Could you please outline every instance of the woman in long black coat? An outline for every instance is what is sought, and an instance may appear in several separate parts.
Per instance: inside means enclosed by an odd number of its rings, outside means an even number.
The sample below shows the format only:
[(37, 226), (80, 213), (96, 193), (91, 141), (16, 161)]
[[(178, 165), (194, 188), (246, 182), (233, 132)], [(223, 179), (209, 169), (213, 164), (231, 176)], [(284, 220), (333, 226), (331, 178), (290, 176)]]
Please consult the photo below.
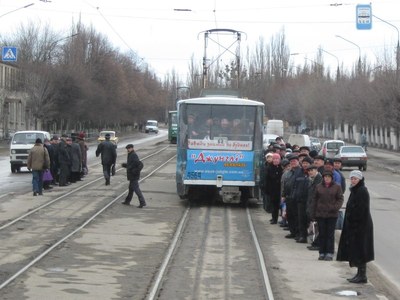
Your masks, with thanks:
[(370, 199), (369, 194), (364, 182), (364, 178), (362, 172), (354, 169), (350, 174), (351, 185), (350, 190), (351, 192), (346, 206), (346, 210), (337, 255), (337, 261), (348, 261), (351, 268), (352, 267), (358, 267), (358, 272), (354, 277), (347, 280), (353, 283), (367, 283), (366, 268), (366, 264), (374, 259), (373, 224), (370, 212)]

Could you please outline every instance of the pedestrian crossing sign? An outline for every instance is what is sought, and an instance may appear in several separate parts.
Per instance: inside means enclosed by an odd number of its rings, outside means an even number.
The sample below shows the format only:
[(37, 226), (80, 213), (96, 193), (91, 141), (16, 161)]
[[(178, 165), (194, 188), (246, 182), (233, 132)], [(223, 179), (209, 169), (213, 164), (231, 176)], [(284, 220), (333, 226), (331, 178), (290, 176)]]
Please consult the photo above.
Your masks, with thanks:
[(17, 48), (15, 47), (3, 47), (2, 50), (2, 61), (10, 62), (11, 61), (17, 61)]

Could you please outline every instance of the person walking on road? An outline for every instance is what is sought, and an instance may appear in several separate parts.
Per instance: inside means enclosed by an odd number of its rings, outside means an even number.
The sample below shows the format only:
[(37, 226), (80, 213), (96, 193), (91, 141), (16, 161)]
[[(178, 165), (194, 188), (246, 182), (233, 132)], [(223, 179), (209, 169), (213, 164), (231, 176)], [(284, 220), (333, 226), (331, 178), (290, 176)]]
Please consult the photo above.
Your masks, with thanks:
[(129, 190), (124, 202), (121, 204), (129, 205), (135, 192), (139, 199), (139, 204), (138, 208), (142, 208), (146, 206), (146, 202), (142, 193), (139, 186), (140, 173), (143, 167), (143, 163), (139, 159), (139, 158), (135, 152), (133, 144), (128, 144), (126, 147), (128, 153), (127, 158), (127, 163), (123, 163), (122, 166), (127, 169), (127, 178), (129, 181)]
[(369, 193), (365, 185), (365, 181), (362, 172), (354, 169), (350, 174), (350, 178), (351, 184), (350, 189), (350, 193), (346, 207), (344, 221), (338, 248), (337, 257), (337, 261), (348, 261), (350, 266), (358, 268), (357, 274), (352, 278), (347, 280), (352, 283), (367, 283), (366, 267), (366, 263), (374, 260), (373, 222), (370, 212), (370, 200)]
[(96, 157), (100, 156), (101, 154), (101, 161), (103, 168), (103, 172), (105, 180), (105, 185), (110, 185), (111, 170), (112, 166), (116, 163), (117, 155), (116, 151), (116, 147), (110, 140), (110, 135), (108, 132), (105, 136), (105, 140), (99, 144), (96, 150)]
[(316, 187), (311, 211), (313, 220), (317, 220), (319, 231), (319, 260), (324, 260), (329, 261), (333, 260), (335, 240), (335, 228), (340, 208), (342, 207), (343, 201), (343, 195), (341, 186), (337, 184), (333, 181), (333, 175), (332, 171), (325, 170), (322, 175), (323, 181), (318, 185)]
[(43, 183), (42, 178), (44, 169), (50, 169), (50, 161), (49, 154), (46, 148), (44, 147), (40, 138), (36, 138), (35, 144), (32, 148), (29, 153), (27, 164), (28, 170), (32, 170), (32, 176), (33, 196), (42, 195)]

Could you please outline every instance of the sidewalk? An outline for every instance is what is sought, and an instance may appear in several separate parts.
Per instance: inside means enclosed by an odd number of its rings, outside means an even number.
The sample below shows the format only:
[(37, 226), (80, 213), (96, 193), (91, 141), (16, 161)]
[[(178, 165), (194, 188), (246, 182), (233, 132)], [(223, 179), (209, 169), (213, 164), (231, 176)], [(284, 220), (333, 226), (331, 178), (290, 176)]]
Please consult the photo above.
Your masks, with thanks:
[[(284, 231), (280, 226), (274, 225), (267, 225), (266, 231), (268, 232), (268, 246), (272, 254), (268, 254), (267, 260), (274, 262), (272, 268), (267, 272), (274, 287), (278, 289), (276, 299), (306, 299), (310, 300), (331, 299), (339, 299), (345, 297), (351, 299), (375, 299), (379, 300), (394, 299), (399, 299), (399, 291), (394, 287), (388, 287), (388, 285), (382, 278), (373, 263), (369, 263), (367, 274), (369, 279), (367, 284), (353, 284), (348, 282), (347, 279), (352, 277), (357, 273), (357, 268), (350, 268), (347, 262), (340, 262), (336, 261), (336, 255), (333, 261), (318, 261), (318, 251), (312, 251), (305, 248), (310, 244), (300, 244), (291, 239), (284, 238), (288, 231)], [(340, 236), (340, 231), (336, 230), (335, 242), (338, 243)], [(260, 210), (260, 215), (266, 216), (262, 210)]]

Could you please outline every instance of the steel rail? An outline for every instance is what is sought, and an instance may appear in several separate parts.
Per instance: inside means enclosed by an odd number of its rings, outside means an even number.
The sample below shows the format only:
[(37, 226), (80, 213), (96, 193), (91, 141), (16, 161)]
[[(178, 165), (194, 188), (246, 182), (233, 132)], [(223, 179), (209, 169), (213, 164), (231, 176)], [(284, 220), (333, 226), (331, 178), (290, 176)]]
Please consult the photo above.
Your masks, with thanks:
[[(7, 286), (17, 278), (27, 271), (27, 270), (33, 266), (52, 251), (61, 244), (74, 235), (79, 232), (83, 229), (108, 208), (112, 205), (127, 193), (128, 189), (127, 189), (111, 201), (100, 209), (94, 214), (89, 218), (81, 225), (71, 232), (60, 239), (40, 254), (19, 270), (16, 273), (0, 284), (0, 291)], [(144, 177), (140, 179), (139, 183), (140, 182), (146, 179), (151, 176), (156, 172), (167, 164), (176, 157), (176, 154), (173, 156)]]

